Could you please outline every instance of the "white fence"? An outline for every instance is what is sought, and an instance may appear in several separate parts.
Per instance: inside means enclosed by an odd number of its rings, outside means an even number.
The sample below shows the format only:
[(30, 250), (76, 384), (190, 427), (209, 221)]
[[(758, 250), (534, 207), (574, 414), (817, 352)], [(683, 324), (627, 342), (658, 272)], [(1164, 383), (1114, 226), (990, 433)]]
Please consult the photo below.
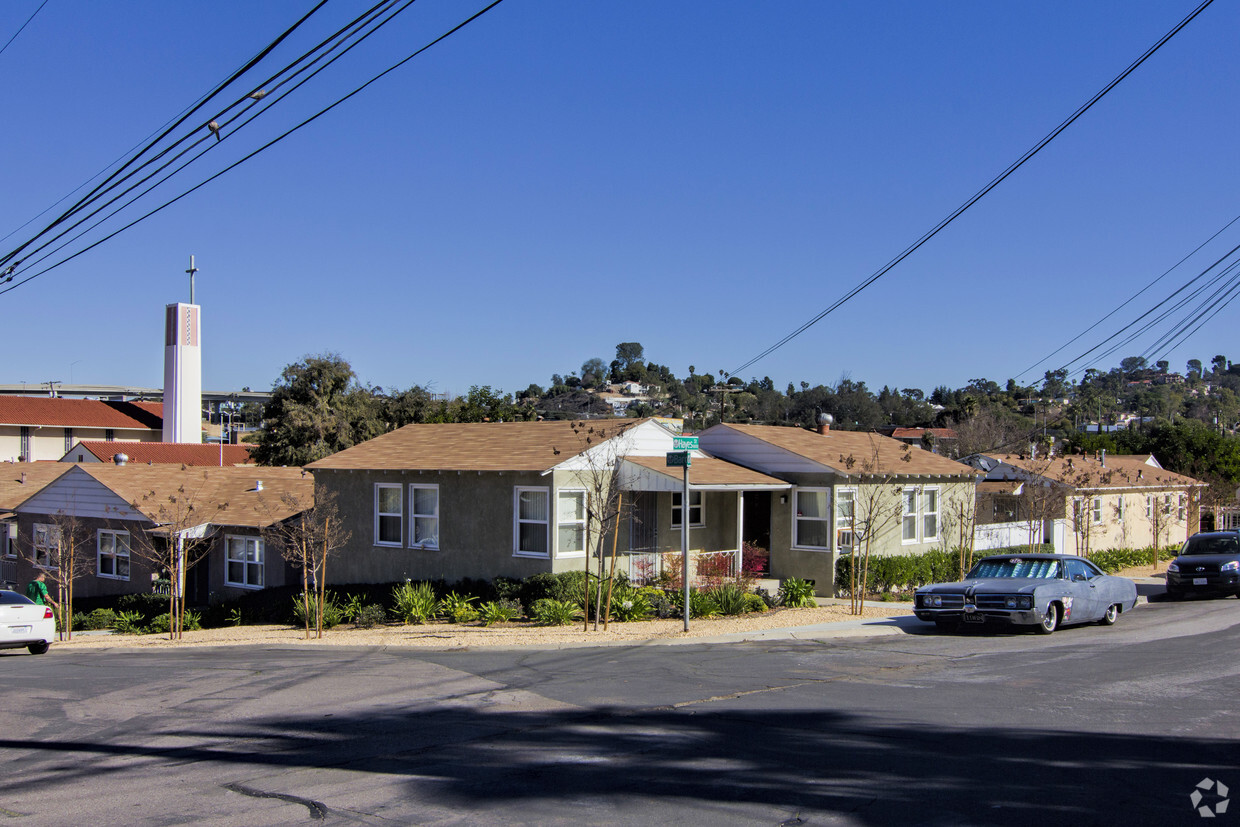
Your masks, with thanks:
[(1074, 553), (1067, 541), (1070, 531), (1067, 519), (1055, 519), (1034, 524), (1031, 538), (1030, 523), (1026, 521), (986, 524), (976, 526), (974, 534), (974, 551), (985, 551), (993, 549), (1049, 542), (1057, 553)]

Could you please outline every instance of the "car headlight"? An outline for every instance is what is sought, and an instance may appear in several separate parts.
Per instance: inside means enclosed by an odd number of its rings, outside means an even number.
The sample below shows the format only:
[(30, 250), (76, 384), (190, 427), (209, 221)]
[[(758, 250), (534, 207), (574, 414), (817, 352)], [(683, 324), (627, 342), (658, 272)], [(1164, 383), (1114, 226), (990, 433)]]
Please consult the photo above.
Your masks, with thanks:
[(1173, 561), (1168, 564), (1167, 571), (1172, 572), (1179, 573), (1179, 566)]
[(1236, 572), (1240, 571), (1240, 561), (1230, 561), (1222, 564), (1220, 567), (1220, 572)]

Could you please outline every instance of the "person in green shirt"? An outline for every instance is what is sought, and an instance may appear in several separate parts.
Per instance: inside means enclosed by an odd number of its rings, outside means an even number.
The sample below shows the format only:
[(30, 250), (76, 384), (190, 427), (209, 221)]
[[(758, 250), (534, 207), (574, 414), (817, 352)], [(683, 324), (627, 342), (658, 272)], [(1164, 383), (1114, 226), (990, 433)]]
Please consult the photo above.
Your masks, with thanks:
[(46, 576), (45, 572), (40, 571), (37, 575), (34, 580), (29, 583), (26, 589), (26, 596), (35, 603), (41, 605), (51, 605), (48, 589), (45, 583)]

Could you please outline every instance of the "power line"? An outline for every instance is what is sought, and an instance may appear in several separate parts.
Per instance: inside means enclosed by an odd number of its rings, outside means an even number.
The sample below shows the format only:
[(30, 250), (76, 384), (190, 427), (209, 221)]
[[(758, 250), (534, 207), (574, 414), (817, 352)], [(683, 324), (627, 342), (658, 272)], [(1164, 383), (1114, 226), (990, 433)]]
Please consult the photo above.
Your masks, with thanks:
[(1127, 77), (1214, 1), (1205, 0), (1201, 4), (1089, 100), (1000, 174), (944, 219), (886, 264), (827, 308), (765, 350), (733, 370), (731, 374), (736, 375), (787, 344), (882, 277), (926, 243), (1027, 162)]

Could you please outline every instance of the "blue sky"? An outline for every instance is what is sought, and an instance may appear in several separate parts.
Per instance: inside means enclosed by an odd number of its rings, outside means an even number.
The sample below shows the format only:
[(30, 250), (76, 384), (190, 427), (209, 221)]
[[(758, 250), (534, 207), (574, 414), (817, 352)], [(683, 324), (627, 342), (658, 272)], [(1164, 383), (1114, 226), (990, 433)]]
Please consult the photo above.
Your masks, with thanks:
[[(162, 382), (162, 307), (189, 296), (184, 271), (195, 254), (204, 331), (204, 387), (268, 389), (285, 365), (311, 353), (338, 352), (367, 384), (462, 393), (475, 383), (516, 392), (634, 340), (676, 373), (733, 370), (832, 303), (960, 205), (1095, 93), (1195, 7), (1197, 2), (703, 2), (510, 0), (262, 155), (120, 236), (3, 296), (9, 359), (0, 383), (49, 381), (157, 386)], [(1217, 2), (1034, 159), (903, 264), (791, 343), (743, 372), (742, 377), (831, 384), (845, 375), (873, 387), (958, 387), (979, 376), (1005, 382), (1069, 340), (1240, 213), (1234, 32), (1240, 29), (1240, 7)], [(30, 220), (138, 144), (248, 59), (312, 5), (307, 2), (107, 2), (51, 0), (0, 56), (6, 103), (0, 231), (5, 252), (33, 233)], [(195, 183), (365, 80), (485, 4), (423, 0), (315, 82), (271, 108), (262, 124), (219, 142), (184, 181)], [(1233, 351), (1233, 326), (1223, 313), (1168, 357), (1174, 367)], [(290, 59), (362, 7), (336, 1), (276, 53), (271, 65)], [(8, 41), (40, 1), (12, 0), (0, 6), (0, 41)], [(1181, 283), (1239, 240), (1239, 224), (1165, 284)], [(1095, 366), (1108, 368), (1141, 350), (1139, 343)], [(1022, 375), (1031, 382), (1056, 363)]]

